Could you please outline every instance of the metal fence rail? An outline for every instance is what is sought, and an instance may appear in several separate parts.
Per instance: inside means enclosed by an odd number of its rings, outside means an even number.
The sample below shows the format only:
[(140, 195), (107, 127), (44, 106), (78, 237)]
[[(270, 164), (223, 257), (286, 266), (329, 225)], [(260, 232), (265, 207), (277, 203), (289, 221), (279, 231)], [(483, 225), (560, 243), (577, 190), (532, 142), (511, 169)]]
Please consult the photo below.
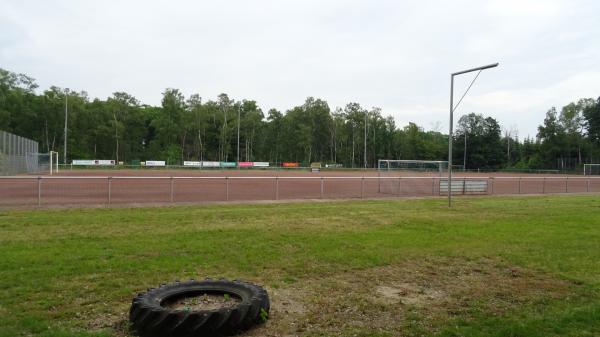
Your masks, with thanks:
[[(433, 177), (319, 176), (310, 177), (280, 176), (221, 176), (215, 177), (199, 176), (41, 176), (0, 176), (0, 206), (43, 206), (58, 205), (168, 203), (194, 203), (228, 201), (309, 199), (418, 197), (448, 195), (447, 178)], [(561, 193), (587, 193), (600, 192), (600, 177), (545, 177), (527, 176), (525, 177), (455, 177), (452, 182), (452, 193), (459, 195), (493, 195)]]

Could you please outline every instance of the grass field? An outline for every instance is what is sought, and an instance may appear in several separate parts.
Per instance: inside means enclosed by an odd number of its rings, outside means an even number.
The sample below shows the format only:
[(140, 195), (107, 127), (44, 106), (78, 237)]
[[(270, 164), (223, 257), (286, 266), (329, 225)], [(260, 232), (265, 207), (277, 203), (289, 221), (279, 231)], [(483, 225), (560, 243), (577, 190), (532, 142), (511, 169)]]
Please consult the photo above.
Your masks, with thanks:
[(600, 336), (600, 195), (594, 195), (564, 196), (457, 198), (451, 210), (443, 199), (261, 204), (150, 208), (31, 210), (0, 211), (0, 336), (126, 336), (127, 312), (133, 294), (160, 283), (189, 278), (218, 277), (240, 278), (266, 285), (274, 304), (269, 323), (246, 333), (254, 336)]

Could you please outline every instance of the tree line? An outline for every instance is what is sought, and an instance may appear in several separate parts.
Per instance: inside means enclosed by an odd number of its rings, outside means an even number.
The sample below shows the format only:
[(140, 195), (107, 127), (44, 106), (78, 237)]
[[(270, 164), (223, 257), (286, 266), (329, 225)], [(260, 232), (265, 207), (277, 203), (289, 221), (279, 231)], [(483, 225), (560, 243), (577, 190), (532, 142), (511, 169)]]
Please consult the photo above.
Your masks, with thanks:
[[(127, 163), (146, 160), (166, 160), (169, 165), (181, 164), (184, 160), (238, 161), (238, 126), (239, 130), (239, 161), (298, 162), (305, 164), (312, 162), (336, 163), (349, 167), (376, 167), (378, 159), (405, 159), (444, 160), (447, 156), (448, 135), (436, 130), (427, 131), (413, 122), (399, 128), (391, 116), (384, 116), (380, 107), (366, 108), (355, 102), (332, 109), (325, 100), (308, 96), (304, 103), (284, 112), (273, 109), (264, 112), (254, 100), (236, 100), (223, 93), (215, 99), (204, 99), (197, 93), (186, 97), (179, 89), (170, 88), (164, 89), (160, 106), (145, 105), (126, 92), (116, 92), (106, 99), (90, 98), (85, 91), (71, 91), (53, 86), (40, 93), (34, 79), (26, 75), (14, 73), (0, 68), (0, 129), (38, 141), (42, 152), (57, 151), (63, 154), (65, 103), (68, 109), (68, 159), (113, 159)], [(516, 130), (503, 129), (494, 118), (472, 113), (460, 118), (454, 140), (454, 163), (465, 163), (467, 169), (493, 169), (508, 168), (531, 169), (573, 169), (585, 163), (600, 162), (600, 99), (585, 98), (568, 104), (559, 110), (553, 107), (548, 111), (535, 139), (519, 139)]]

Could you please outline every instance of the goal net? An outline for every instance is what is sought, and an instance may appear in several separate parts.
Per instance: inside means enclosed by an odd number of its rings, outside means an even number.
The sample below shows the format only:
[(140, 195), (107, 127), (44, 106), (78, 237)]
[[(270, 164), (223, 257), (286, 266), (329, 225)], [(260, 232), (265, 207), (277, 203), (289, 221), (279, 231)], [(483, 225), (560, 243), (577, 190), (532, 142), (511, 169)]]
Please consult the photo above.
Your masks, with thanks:
[(584, 164), (584, 175), (600, 175), (600, 164)]
[(58, 172), (58, 152), (52, 151), (49, 153), (26, 153), (25, 158), (26, 172), (30, 174), (49, 174), (51, 175)]
[(25, 159), (26, 165), (26, 172), (35, 174), (46, 173), (50, 171), (50, 155), (47, 153), (26, 153)]
[(408, 171), (421, 172), (430, 172), (436, 174), (442, 174), (448, 167), (448, 162), (446, 161), (415, 160), (397, 160), (379, 159), (378, 162), (378, 170), (381, 172)]
[(380, 159), (378, 162), (378, 193), (389, 194), (399, 193), (400, 187), (400, 181), (393, 178), (413, 174), (421, 176), (423, 175), (432, 176), (442, 176), (448, 169), (448, 161), (417, 160), (402, 160)]

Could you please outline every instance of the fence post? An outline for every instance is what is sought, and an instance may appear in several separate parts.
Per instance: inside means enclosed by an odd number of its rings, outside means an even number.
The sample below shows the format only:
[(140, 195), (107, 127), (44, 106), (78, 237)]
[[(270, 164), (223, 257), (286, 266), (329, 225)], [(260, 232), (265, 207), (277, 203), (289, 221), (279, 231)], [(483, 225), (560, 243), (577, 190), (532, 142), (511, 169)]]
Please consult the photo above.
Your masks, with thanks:
[(518, 184), (518, 194), (521, 194), (521, 185), (522, 177), (519, 177)]
[(174, 178), (172, 175), (170, 178), (170, 202), (173, 203), (174, 201)]
[(590, 180), (588, 177), (587, 182), (587, 192), (590, 192)]
[(495, 180), (494, 177), (491, 177), (491, 195), (494, 195), (495, 194), (494, 187)]
[(279, 198), (278, 182), (279, 178), (277, 177), (275, 177), (275, 200), (278, 200)]
[(397, 194), (398, 198), (400, 196), (401, 188), (401, 177), (399, 177), (398, 180), (398, 185)]
[(569, 177), (566, 177), (566, 180), (565, 193), (568, 193), (569, 181)]
[(320, 180), (320, 198), (323, 199), (324, 195), (324, 177), (321, 177)]
[(38, 191), (38, 206), (41, 206), (41, 183), (42, 177), (40, 176), (38, 176), (38, 185), (37, 183)]
[(462, 194), (465, 195), (466, 193), (466, 178), (463, 178), (463, 183)]
[(229, 201), (229, 177), (227, 177), (229, 176), (225, 177), (226, 185), (226, 201)]
[(432, 197), (435, 196), (435, 182), (436, 178), (434, 176), (432, 179)]
[(111, 205), (111, 184), (112, 178), (110, 175), (107, 179), (107, 201), (108, 205)]
[(365, 176), (361, 177), (361, 199), (364, 199), (364, 177)]
[(543, 189), (542, 193), (545, 194), (546, 177), (543, 177)]

